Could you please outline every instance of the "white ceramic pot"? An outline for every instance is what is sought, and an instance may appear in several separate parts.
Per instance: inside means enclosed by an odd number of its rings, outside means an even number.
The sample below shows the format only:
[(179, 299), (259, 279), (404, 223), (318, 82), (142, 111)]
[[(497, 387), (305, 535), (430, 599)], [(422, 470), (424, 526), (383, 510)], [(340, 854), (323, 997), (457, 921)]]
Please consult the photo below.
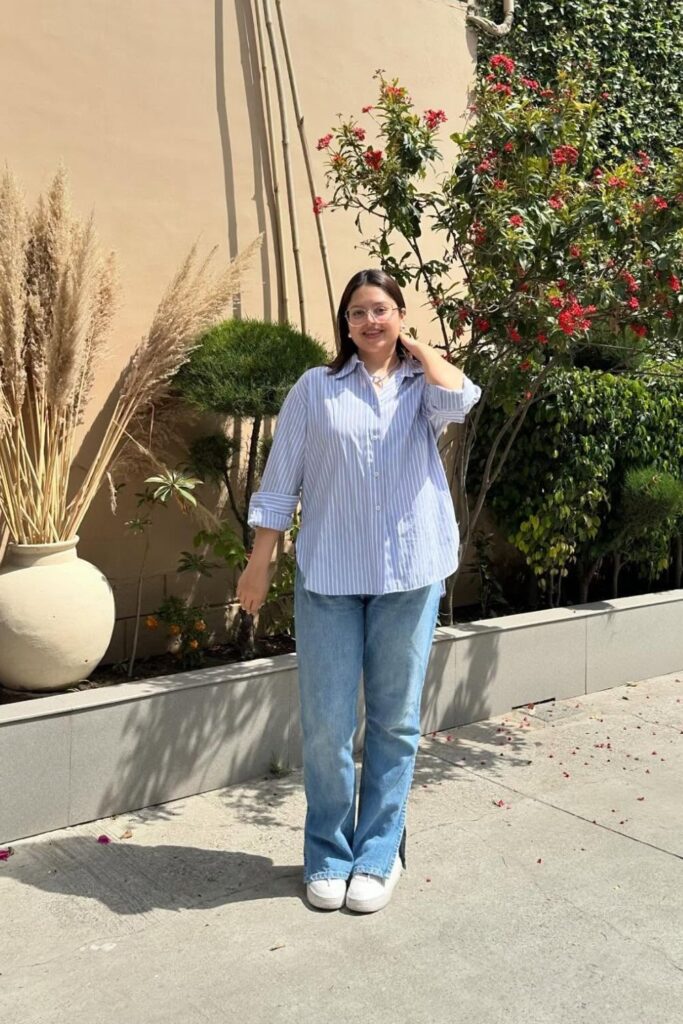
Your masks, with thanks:
[(0, 683), (8, 688), (18, 690), (49, 691), (63, 689), (89, 676), (103, 657), (112, 636), (115, 614), (113, 593), (108, 581), (101, 571), (77, 556), (78, 536), (68, 541), (35, 545), (9, 544), (0, 575)]

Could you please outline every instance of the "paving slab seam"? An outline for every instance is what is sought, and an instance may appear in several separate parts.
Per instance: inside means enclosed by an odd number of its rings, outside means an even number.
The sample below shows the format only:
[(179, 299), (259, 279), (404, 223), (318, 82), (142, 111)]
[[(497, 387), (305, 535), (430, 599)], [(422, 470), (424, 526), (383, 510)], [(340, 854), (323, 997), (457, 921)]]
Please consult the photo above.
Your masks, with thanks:
[(668, 728), (680, 735), (683, 731), (679, 726), (666, 722), (658, 722), (644, 717), (637, 712), (628, 709), (624, 709), (624, 713), (630, 717), (633, 717), (646, 724), (654, 725), (660, 728)]
[[(609, 826), (562, 807), (556, 805), (549, 801), (537, 796), (518, 790), (506, 783), (496, 781), (495, 785), (500, 789), (504, 789), (511, 793), (572, 817), (587, 824), (596, 826), (615, 835), (679, 860), (683, 860), (683, 854), (664, 849), (646, 841), (619, 831)], [(479, 774), (474, 770), (464, 766), (457, 766), (459, 770), (465, 772), (478, 781), (483, 781), (490, 785), (494, 785), (493, 781)], [(449, 765), (453, 765), (452, 761), (428, 750), (421, 751)]]

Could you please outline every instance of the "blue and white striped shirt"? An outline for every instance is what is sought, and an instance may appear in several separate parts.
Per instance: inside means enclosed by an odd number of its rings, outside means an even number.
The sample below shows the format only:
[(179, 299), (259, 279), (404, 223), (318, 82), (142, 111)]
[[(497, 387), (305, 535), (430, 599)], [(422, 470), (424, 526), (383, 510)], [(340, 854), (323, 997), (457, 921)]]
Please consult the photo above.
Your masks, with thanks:
[(467, 378), (458, 391), (425, 382), (422, 363), (407, 356), (378, 393), (363, 362), (355, 352), (336, 375), (319, 366), (305, 371), (287, 394), (280, 411), (260, 488), (250, 499), (248, 524), (284, 531), (290, 529), (301, 491), (301, 526), (296, 542), (296, 557), (310, 591), (328, 595), (372, 595), (414, 589), (442, 580), (457, 568), (459, 537), (453, 504), (436, 440), (450, 421), (462, 422), (481, 396), (480, 388)]

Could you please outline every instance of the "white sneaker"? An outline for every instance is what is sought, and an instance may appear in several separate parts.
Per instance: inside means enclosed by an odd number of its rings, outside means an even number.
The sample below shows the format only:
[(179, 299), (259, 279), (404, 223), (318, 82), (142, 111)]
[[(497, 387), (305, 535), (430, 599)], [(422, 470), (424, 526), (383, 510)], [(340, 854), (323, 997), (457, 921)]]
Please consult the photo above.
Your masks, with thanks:
[(307, 898), (310, 904), (318, 908), (331, 910), (338, 909), (343, 906), (347, 887), (347, 880), (342, 878), (322, 878), (307, 883)]
[(380, 910), (390, 901), (393, 891), (401, 875), (402, 867), (400, 856), (397, 856), (390, 875), (386, 878), (371, 874), (361, 873), (353, 873), (346, 895), (346, 907), (351, 910), (362, 913), (374, 912)]

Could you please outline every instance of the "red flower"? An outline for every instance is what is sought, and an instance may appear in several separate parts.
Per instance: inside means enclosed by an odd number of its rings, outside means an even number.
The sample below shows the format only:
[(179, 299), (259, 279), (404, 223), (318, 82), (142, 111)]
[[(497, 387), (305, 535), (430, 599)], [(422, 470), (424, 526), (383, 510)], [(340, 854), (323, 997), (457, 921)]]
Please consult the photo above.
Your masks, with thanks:
[(563, 332), (568, 335), (572, 335), (576, 330), (587, 330), (590, 326), (590, 321), (586, 314), (591, 314), (597, 312), (597, 307), (590, 305), (583, 308), (574, 296), (569, 295), (566, 299), (566, 303), (565, 307), (558, 315), (558, 325)]
[(538, 340), (540, 344), (548, 344), (548, 336), (541, 332), (539, 332), (537, 336), (537, 340)]
[(645, 337), (647, 334), (647, 327), (644, 325), (632, 324), (628, 326), (630, 326), (632, 331), (639, 337)]
[(486, 239), (486, 229), (479, 220), (474, 220), (471, 225), (471, 231), (473, 235), (473, 240), (474, 244), (482, 244)]
[(619, 276), (626, 282), (627, 286), (629, 292), (633, 293), (639, 290), (639, 285), (634, 276), (627, 270), (622, 270)]
[(501, 93), (507, 96), (511, 95), (512, 90), (510, 86), (504, 83), (497, 82), (492, 87), (492, 91), (496, 92)]
[(340, 153), (336, 153), (332, 155), (331, 160), (332, 165), (338, 167), (342, 166), (346, 164), (346, 160)]
[(316, 146), (317, 150), (322, 150), (328, 147), (333, 137), (332, 132), (318, 139)]
[(493, 179), (493, 187), (499, 190), (503, 190), (507, 188), (507, 181), (500, 179)]
[(362, 127), (357, 126), (353, 128), (353, 134), (358, 140), (362, 141), (365, 139), (366, 133)]
[(406, 95), (406, 89), (403, 87), (398, 87), (391, 85), (384, 85), (382, 92), (386, 99), (403, 99)]
[(637, 151), (637, 156), (642, 165), (646, 167), (651, 164), (651, 160), (648, 154), (642, 150)]
[(362, 107), (362, 113), (367, 113), (373, 109), (373, 105), (367, 105)]
[(329, 204), (319, 196), (315, 196), (313, 204), (313, 211), (316, 216), (321, 214), (322, 210)]
[(549, 205), (553, 208), (558, 210), (563, 208), (565, 204), (561, 196), (554, 194), (548, 200)]
[(505, 143), (503, 147), (503, 151), (508, 153), (514, 151), (514, 147), (513, 142), (509, 141)]
[(668, 279), (668, 283), (671, 290), (675, 292), (680, 292), (681, 284), (679, 279), (676, 275), (672, 274)]
[(580, 259), (582, 256), (582, 252), (579, 246), (575, 245), (571, 245), (569, 251), (571, 257), (573, 258)]
[(521, 336), (518, 330), (515, 326), (508, 326), (506, 330), (509, 340), (516, 344), (521, 343)]
[(475, 319), (475, 327), (482, 333), (486, 333), (490, 328), (490, 322), (485, 318), (480, 318)]
[(605, 91), (600, 94), (600, 98), (604, 100), (608, 100), (610, 98), (610, 94), (609, 93)]
[(446, 122), (447, 118), (444, 111), (442, 109), (436, 110), (429, 109), (425, 111), (424, 118), (428, 128), (433, 131), (439, 124)]
[(627, 186), (627, 182), (615, 175), (611, 175), (607, 180), (607, 184), (612, 187), (616, 187), (623, 188)]
[(562, 305), (562, 299), (556, 296), (552, 296), (549, 300), (550, 305), (554, 308), (560, 308)]
[(596, 167), (593, 172), (593, 176), (598, 182), (604, 175), (604, 173), (601, 168), (597, 167)]
[(627, 304), (629, 308), (634, 310), (638, 309), (640, 304), (638, 300), (635, 296), (631, 296), (628, 300)]
[(521, 80), (524, 86), (533, 90), (540, 90), (540, 83), (536, 80), (530, 79), (523, 76)]
[(382, 151), (369, 149), (363, 154), (366, 164), (374, 170), (378, 170), (382, 163), (382, 158), (383, 156)]
[(668, 208), (668, 204), (666, 200), (662, 197), (658, 196), (653, 196), (653, 203), (658, 209), (662, 210)]
[(520, 227), (523, 225), (524, 221), (522, 216), (518, 214), (512, 214), (508, 219), (510, 224), (515, 227)]
[(526, 359), (519, 364), (519, 370), (523, 372), (527, 371), (531, 368), (531, 364), (530, 360)]
[(544, 89), (539, 92), (539, 95), (543, 98), (550, 98), (554, 96), (553, 89)]
[(516, 65), (514, 60), (508, 56), (503, 54), (496, 54), (490, 58), (489, 62), (491, 67), (496, 69), (501, 68), (507, 73), (510, 74), (515, 70)]
[(554, 149), (551, 155), (552, 163), (556, 166), (567, 164), (571, 166), (575, 166), (578, 160), (579, 154), (578, 150), (574, 147), (569, 145), (560, 145)]
[(476, 169), (478, 173), (484, 173), (489, 171), (491, 166), (490, 162), (485, 159), (478, 165), (477, 165)]

